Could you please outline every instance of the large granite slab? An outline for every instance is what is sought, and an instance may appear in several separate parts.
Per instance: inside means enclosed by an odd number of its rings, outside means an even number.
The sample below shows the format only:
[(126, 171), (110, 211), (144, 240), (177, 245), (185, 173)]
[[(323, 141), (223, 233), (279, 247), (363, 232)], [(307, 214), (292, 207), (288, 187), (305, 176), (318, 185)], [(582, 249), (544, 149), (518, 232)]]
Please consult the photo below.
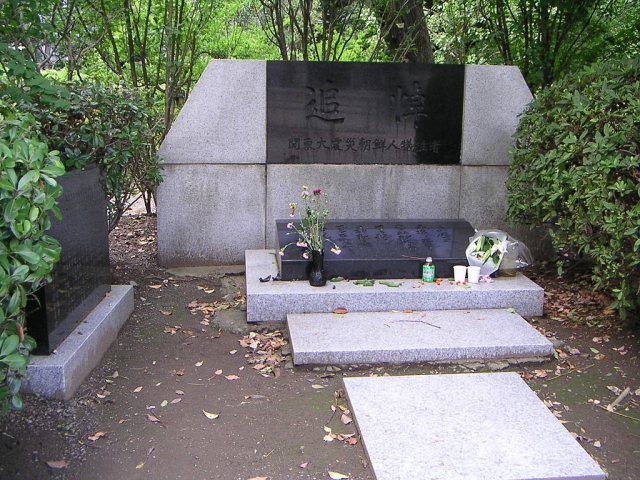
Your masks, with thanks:
[(398, 287), (389, 287), (377, 282), (373, 287), (367, 287), (350, 282), (328, 283), (323, 287), (312, 287), (305, 281), (259, 281), (270, 276), (275, 277), (278, 272), (274, 250), (246, 250), (245, 255), (247, 299), (247, 322), (284, 322), (288, 313), (329, 313), (341, 306), (353, 311), (370, 312), (396, 310), (440, 310), (482, 308), (514, 308), (517, 313), (524, 316), (542, 316), (544, 293), (542, 288), (521, 274), (511, 278), (498, 278), (492, 283), (482, 283), (463, 287), (444, 282), (440, 285), (423, 283), (417, 279), (400, 279), (395, 281), (403, 284)]
[(516, 130), (519, 122), (519, 115), (533, 99), (531, 92), (518, 67), (509, 66), (467, 65), (465, 71), (465, 92), (461, 165), (500, 165), (507, 166), (510, 162), (509, 150), (513, 144), (513, 134)]
[(158, 262), (165, 267), (199, 266), (242, 263), (245, 248), (264, 248), (265, 210), (264, 197), (260, 194), (265, 188), (265, 166), (253, 165), (224, 165), (216, 166), (210, 165), (164, 165), (165, 180), (159, 185), (157, 230), (158, 234)]
[(531, 326), (518, 314), (504, 309), (464, 310), (393, 312), (350, 312), (346, 314), (287, 314), (287, 321), (292, 347), (294, 364), (322, 364), (335, 365), (367, 363), (454, 362), (461, 360), (485, 360), (503, 358), (525, 358), (553, 355), (553, 344)]
[[(193, 89), (158, 150), (159, 157), (167, 164), (188, 164), (192, 165), (207, 164), (265, 164), (266, 153), (266, 61), (214, 59), (210, 61)], [(179, 210), (183, 204), (179, 202), (173, 205)], [(158, 207), (158, 215), (163, 214), (162, 210)], [(249, 178), (245, 184), (251, 185)]]
[[(328, 278), (341, 277), (352, 280), (367, 279), (422, 278), (422, 265), (427, 257), (432, 257), (436, 270), (436, 277), (453, 277), (453, 265), (467, 265), (465, 251), (475, 230), (466, 220), (459, 219), (423, 220), (332, 220), (327, 221), (325, 227), (325, 236), (327, 240), (325, 251), (325, 271)], [(308, 279), (308, 261), (302, 256), (306, 249), (290, 245), (300, 238), (294, 229), (287, 229), (288, 220), (276, 220), (276, 249), (278, 250), (288, 245), (283, 254), (277, 257), (281, 280), (301, 280)], [(336, 243), (342, 251), (339, 255), (332, 254), (328, 248)], [(299, 221), (293, 223), (299, 226)]]
[(418, 479), (531, 480), (569, 479), (574, 480), (603, 480), (607, 477), (595, 462), (516, 373), (478, 373), (450, 375), (351, 378), (344, 378), (346, 392), (371, 465), (378, 480)]

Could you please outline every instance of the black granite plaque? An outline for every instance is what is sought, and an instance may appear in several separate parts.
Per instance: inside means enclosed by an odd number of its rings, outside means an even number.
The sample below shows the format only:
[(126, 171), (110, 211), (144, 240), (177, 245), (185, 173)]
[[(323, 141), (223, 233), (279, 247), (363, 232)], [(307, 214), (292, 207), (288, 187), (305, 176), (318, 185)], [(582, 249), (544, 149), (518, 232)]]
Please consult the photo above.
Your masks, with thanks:
[[(388, 220), (331, 220), (326, 223), (325, 237), (335, 242), (342, 250), (338, 256), (329, 251), (331, 244), (327, 243), (325, 250), (325, 272), (329, 278), (341, 276), (347, 279), (404, 279), (421, 278), (424, 259), (429, 256), (433, 258), (437, 277), (453, 277), (453, 265), (467, 264), (465, 252), (474, 229), (466, 220), (458, 219), (424, 220)], [(302, 280), (307, 278), (308, 261), (302, 255), (305, 249), (291, 245), (285, 251), (285, 256), (277, 255), (280, 278), (284, 280)], [(286, 227), (290, 220), (276, 220), (276, 249), (298, 240), (295, 231)]]
[(49, 354), (62, 342), (103, 298), (110, 289), (110, 275), (107, 212), (107, 206), (104, 191), (100, 183), (100, 169), (93, 165), (84, 170), (71, 172), (58, 179), (64, 190), (63, 194), (57, 201), (63, 217), (61, 222), (52, 216), (52, 229), (46, 232), (59, 241), (62, 247), (60, 260), (55, 266), (53, 272), (53, 281), (35, 293), (40, 303), (33, 301), (29, 302), (27, 316), (27, 331), (37, 341), (37, 348), (34, 353), (40, 355)]
[(378, 164), (459, 164), (461, 151), (464, 75), (464, 65), (452, 65), (333, 62), (292, 62), (268, 61), (267, 66), (267, 163)]

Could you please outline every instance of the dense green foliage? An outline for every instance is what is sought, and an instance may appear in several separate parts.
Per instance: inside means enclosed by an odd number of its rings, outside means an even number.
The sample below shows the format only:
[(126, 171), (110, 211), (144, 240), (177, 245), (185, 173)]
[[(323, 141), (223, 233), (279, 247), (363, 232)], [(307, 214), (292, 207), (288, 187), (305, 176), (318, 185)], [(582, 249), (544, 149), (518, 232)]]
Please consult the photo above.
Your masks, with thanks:
[(58, 151), (61, 159), (68, 169), (77, 169), (94, 162), (100, 165), (103, 175), (104, 187), (108, 202), (109, 230), (115, 227), (137, 193), (144, 197), (145, 202), (149, 204), (161, 179), (161, 168), (155, 155), (163, 128), (157, 113), (158, 109), (141, 95), (137, 90), (131, 90), (122, 85), (106, 85), (96, 82), (62, 82), (53, 80), (39, 73), (34, 62), (23, 57), (21, 53), (4, 44), (0, 44), (0, 97), (9, 101), (15, 110), (31, 114), (35, 119), (38, 131), (50, 150)]
[(32, 338), (24, 334), (25, 309), (28, 297), (48, 281), (54, 264), (59, 259), (60, 249), (58, 242), (45, 233), (51, 226), (49, 211), (58, 212), (54, 202), (61, 193), (61, 188), (54, 179), (66, 172), (57, 152), (49, 150), (37, 131), (35, 119), (29, 114), (11, 114), (11, 106), (0, 100), (0, 402), (2, 414), (5, 414), (10, 404), (17, 409), (22, 408), (22, 401), (18, 393), (28, 360), (28, 352), (36, 345)]
[(43, 109), (41, 105), (31, 105), (34, 116), (38, 116), (41, 132), (46, 137), (49, 147), (58, 151), (67, 169), (77, 169), (95, 161), (101, 167), (105, 191), (108, 201), (109, 229), (113, 230), (137, 193), (152, 195), (161, 180), (161, 169), (155, 156), (156, 145), (161, 133), (161, 122), (153, 118), (153, 109), (138, 93), (121, 85), (111, 86), (94, 83), (68, 83), (70, 94), (69, 109), (53, 111)]
[(615, 298), (612, 308), (617, 308), (623, 318), (628, 311), (638, 311), (640, 286), (640, 61), (637, 57), (632, 60), (616, 60), (592, 65), (566, 77), (540, 92), (523, 116), (516, 135), (508, 187), (510, 219), (520, 223), (549, 226), (555, 247), (566, 253), (578, 253), (589, 257), (594, 262), (593, 279), (595, 286)]
[(60, 84), (40, 74), (34, 62), (6, 44), (0, 44), (0, 198), (0, 409), (4, 414), (10, 405), (21, 409), (22, 402), (18, 393), (29, 355), (36, 342), (24, 332), (25, 312), (28, 298), (48, 281), (55, 262), (59, 259), (59, 243), (45, 233), (51, 226), (49, 211), (59, 214), (54, 201), (62, 192), (55, 179), (69, 169), (81, 168), (94, 161), (101, 166), (105, 191), (108, 200), (110, 228), (114, 228), (135, 192), (153, 192), (161, 179), (155, 152), (159, 124), (150, 114), (151, 109), (138, 94), (120, 86), (105, 86), (95, 83)]

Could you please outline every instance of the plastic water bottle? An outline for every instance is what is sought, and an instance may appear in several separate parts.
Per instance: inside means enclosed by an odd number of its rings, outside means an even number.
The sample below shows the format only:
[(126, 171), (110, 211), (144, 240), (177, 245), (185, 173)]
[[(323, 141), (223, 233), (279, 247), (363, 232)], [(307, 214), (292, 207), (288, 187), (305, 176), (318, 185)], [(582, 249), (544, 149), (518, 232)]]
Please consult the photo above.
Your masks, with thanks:
[(433, 262), (432, 257), (427, 257), (426, 262), (423, 266), (422, 271), (422, 280), (425, 282), (435, 282), (435, 266), (431, 263)]

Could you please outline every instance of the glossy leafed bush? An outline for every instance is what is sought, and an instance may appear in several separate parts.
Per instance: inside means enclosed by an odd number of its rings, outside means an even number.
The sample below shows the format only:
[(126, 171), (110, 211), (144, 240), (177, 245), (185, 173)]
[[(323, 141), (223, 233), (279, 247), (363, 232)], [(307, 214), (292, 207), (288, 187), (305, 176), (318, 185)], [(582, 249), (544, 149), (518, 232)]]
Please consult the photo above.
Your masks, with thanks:
[(555, 247), (565, 253), (573, 253), (589, 257), (594, 262), (593, 277), (594, 286), (614, 298), (612, 306), (623, 316), (639, 309), (640, 255), (640, 58), (617, 60), (593, 65), (566, 77), (541, 92), (524, 113), (516, 134), (508, 183), (508, 214), (511, 220), (519, 223), (548, 226)]
[(24, 333), (25, 311), (28, 297), (50, 280), (51, 272), (61, 253), (59, 243), (45, 233), (51, 226), (49, 212), (60, 213), (54, 203), (62, 190), (55, 178), (66, 172), (57, 152), (49, 151), (38, 135), (34, 118), (27, 114), (14, 114), (10, 105), (0, 101), (0, 409), (2, 414), (6, 413), (10, 405), (17, 409), (22, 408), (22, 401), (18, 392), (29, 360), (29, 353), (35, 346), (35, 340)]

